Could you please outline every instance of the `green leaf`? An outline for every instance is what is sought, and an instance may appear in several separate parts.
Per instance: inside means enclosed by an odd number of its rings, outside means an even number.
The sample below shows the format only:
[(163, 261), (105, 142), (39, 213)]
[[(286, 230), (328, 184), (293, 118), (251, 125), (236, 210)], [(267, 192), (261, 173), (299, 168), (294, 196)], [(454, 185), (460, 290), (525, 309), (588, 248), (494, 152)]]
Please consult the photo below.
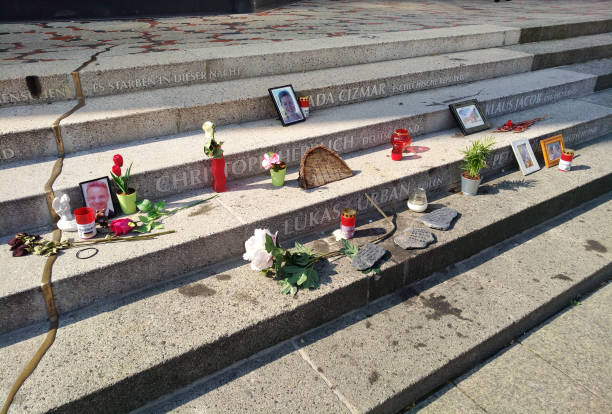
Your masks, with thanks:
[(151, 227), (152, 227), (151, 223), (147, 223), (149, 224), (144, 224), (135, 228), (134, 227), (134, 231), (141, 233), (148, 233), (151, 231)]
[(296, 253), (303, 253), (309, 255), (313, 255), (314, 253), (315, 252), (311, 249), (305, 247), (305, 246), (298, 242), (295, 242), (294, 249)]
[(139, 219), (142, 223), (146, 224), (152, 221), (152, 219), (146, 216), (140, 214)]
[(294, 259), (296, 264), (300, 266), (306, 266), (310, 260), (310, 256), (306, 254), (300, 254), (298, 255), (294, 255)]
[(297, 282), (301, 275), (301, 273), (293, 273), (292, 276), (287, 278), (286, 280), (292, 285), (296, 285)]
[(294, 296), (297, 292), (298, 291), (298, 287), (296, 286), (291, 286), (290, 290), (290, 294)]
[(154, 205), (154, 209), (158, 211), (160, 211), (164, 210), (165, 206), (165, 200), (157, 202)]
[(296, 283), (297, 283), (298, 286), (303, 285), (308, 279), (307, 273), (303, 272), (298, 279)]
[(144, 213), (146, 213), (152, 210), (153, 206), (153, 204), (147, 199), (145, 199), (141, 201), (137, 205), (138, 210), (139, 210)]
[(147, 215), (150, 219), (154, 220), (160, 217), (160, 214), (157, 212), (153, 210), (147, 213)]
[(295, 266), (289, 265), (291, 266), (285, 266), (284, 269), (287, 273), (300, 273), (304, 271), (304, 268), (299, 266)]
[(292, 288), (292, 287), (289, 283), (285, 282), (285, 283), (282, 287), (280, 291), (283, 294), (288, 294), (291, 292)]
[(274, 241), (270, 235), (266, 233), (266, 241), (265, 246), (266, 250), (268, 253), (272, 253), (272, 252), (275, 247)]
[(358, 247), (356, 244), (354, 245), (350, 243), (345, 239), (344, 240), (343, 238), (342, 243), (344, 247), (340, 249), (340, 252), (350, 258), (353, 258), (358, 252)]
[(152, 222), (151, 225), (152, 229), (163, 229), (164, 227), (164, 225), (162, 223), (158, 222)]

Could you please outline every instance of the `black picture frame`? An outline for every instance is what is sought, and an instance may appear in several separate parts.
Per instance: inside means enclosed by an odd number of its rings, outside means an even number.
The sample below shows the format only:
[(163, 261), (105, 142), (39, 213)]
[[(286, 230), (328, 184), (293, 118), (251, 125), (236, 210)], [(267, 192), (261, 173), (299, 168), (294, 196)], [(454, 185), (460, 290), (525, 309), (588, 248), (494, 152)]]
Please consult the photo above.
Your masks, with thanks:
[[(464, 136), (467, 135), (488, 129), (490, 129), (490, 124), (477, 99), (474, 99), (451, 104), (450, 103), (449, 108)], [(468, 113), (470, 113), (470, 117), (468, 117)]]
[[(270, 95), (283, 126), (288, 126), (297, 123), (305, 121), (306, 118), (302, 111), (293, 89), (292, 85), (283, 85), (285, 86), (274, 87), (268, 89)], [(289, 116), (284, 105), (281, 101), (282, 97), (288, 95), (290, 100), (290, 104), (297, 110), (292, 111), (295, 116)]]
[[(110, 181), (108, 177), (102, 177), (90, 180), (79, 183), (79, 185), (83, 199), (83, 204), (87, 207), (91, 207), (95, 209), (90, 203), (91, 196), (88, 201), (87, 191), (89, 190), (92, 183), (99, 182), (105, 185), (108, 192), (107, 209), (106, 208), (107, 217), (115, 217), (119, 211), (118, 207), (118, 203), (113, 195), (113, 191), (111, 190)], [(96, 185), (95, 187), (101, 187)]]

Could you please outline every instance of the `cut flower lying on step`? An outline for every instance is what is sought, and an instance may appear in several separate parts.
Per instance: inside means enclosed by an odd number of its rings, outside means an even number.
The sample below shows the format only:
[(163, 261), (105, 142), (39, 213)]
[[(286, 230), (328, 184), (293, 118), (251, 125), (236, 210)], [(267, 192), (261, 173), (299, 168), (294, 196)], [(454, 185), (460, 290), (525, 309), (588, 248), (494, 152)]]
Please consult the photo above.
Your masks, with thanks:
[(254, 270), (261, 271), (264, 275), (273, 277), (277, 279), (282, 293), (295, 295), (300, 288), (317, 288), (319, 284), (318, 272), (314, 268), (314, 264), (324, 258), (313, 251), (296, 242), (293, 251), (287, 250), (280, 246), (277, 239), (278, 233), (272, 234), (268, 229), (256, 229), (253, 236), (245, 242), (245, 252), (242, 259), (252, 262), (250, 267)]

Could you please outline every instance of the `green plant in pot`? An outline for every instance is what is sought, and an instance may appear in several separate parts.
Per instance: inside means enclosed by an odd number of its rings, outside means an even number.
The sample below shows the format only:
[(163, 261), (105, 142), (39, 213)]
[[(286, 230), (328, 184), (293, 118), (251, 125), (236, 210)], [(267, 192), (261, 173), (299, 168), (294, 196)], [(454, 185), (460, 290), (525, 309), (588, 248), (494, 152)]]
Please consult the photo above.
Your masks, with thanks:
[(122, 175), (121, 167), (123, 166), (123, 157), (119, 154), (113, 155), (113, 162), (114, 164), (111, 169), (111, 176), (118, 188), (117, 196), (121, 209), (124, 214), (131, 214), (135, 213), (137, 209), (136, 204), (136, 190), (130, 187), (129, 186), (132, 163), (127, 169), (124, 175)]
[(463, 194), (472, 196), (476, 195), (482, 179), (480, 171), (487, 166), (486, 159), (491, 153), (495, 143), (493, 137), (485, 137), (474, 142), (464, 150), (461, 152), (464, 156), (464, 161), (460, 168), (464, 171), (461, 176), (461, 189)]

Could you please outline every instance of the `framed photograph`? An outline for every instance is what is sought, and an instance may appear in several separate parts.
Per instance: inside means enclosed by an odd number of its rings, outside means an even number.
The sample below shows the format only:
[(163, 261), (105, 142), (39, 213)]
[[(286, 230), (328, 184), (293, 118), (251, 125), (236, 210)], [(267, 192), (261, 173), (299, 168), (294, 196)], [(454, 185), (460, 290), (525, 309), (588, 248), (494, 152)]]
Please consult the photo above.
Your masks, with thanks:
[(305, 120), (305, 117), (300, 107), (296, 98), (295, 93), (291, 85), (287, 85), (279, 87), (271, 88), (270, 87), (269, 92), (279, 116), (283, 126), (291, 125)]
[(118, 210), (114, 201), (110, 187), (110, 182), (108, 176), (99, 178), (79, 183), (83, 197), (85, 206), (93, 208), (95, 211), (104, 210), (107, 217), (114, 217)]
[(512, 148), (521, 170), (524, 175), (527, 175), (534, 172), (539, 170), (540, 167), (536, 159), (531, 146), (528, 139), (521, 139), (512, 142)]
[(542, 150), (544, 161), (547, 168), (558, 165), (564, 148), (564, 143), (562, 135), (557, 135), (550, 138), (544, 139), (540, 141), (540, 143)]
[(491, 128), (489, 122), (476, 99), (471, 100), (450, 104), (449, 107), (461, 130), (464, 135), (468, 135), (480, 131)]

